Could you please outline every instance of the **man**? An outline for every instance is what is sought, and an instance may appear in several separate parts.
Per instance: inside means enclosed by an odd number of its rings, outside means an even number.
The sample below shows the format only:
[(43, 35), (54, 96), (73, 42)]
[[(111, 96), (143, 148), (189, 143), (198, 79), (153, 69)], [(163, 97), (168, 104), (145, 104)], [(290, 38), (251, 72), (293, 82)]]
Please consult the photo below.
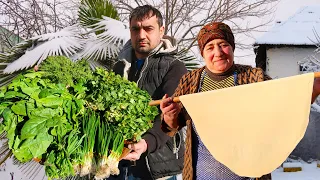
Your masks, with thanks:
[[(116, 74), (119, 74), (131, 81), (137, 82), (138, 86), (149, 93), (153, 99), (159, 99), (166, 94), (172, 95), (179, 82), (179, 80), (187, 71), (183, 63), (173, 57), (177, 52), (177, 47), (173, 38), (164, 35), (164, 28), (162, 23), (163, 19), (161, 13), (152, 6), (146, 5), (135, 8), (130, 15), (130, 30), (131, 40), (127, 42), (123, 49), (119, 55), (119, 60), (115, 65), (113, 69)], [(157, 117), (154, 122), (154, 126), (143, 135), (142, 140), (135, 144), (129, 146), (132, 151), (125, 159), (131, 161), (137, 161), (126, 169), (130, 179), (145, 179), (147, 180), (160, 178), (165, 179), (175, 179), (175, 175), (180, 174), (183, 167), (183, 162), (184, 144), (182, 144), (182, 135), (175, 136), (172, 138), (161, 131), (160, 124), (161, 124), (160, 117)], [(124, 166), (122, 161), (119, 166)]]

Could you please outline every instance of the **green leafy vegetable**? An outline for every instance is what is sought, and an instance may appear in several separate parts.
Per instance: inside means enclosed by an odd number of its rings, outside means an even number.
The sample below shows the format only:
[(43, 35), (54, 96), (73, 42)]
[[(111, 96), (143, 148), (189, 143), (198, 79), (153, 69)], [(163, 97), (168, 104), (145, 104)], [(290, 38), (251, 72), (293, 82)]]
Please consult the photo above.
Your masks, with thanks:
[(94, 173), (96, 179), (103, 179), (119, 173), (118, 164), (124, 148), (125, 142), (137, 142), (146, 131), (152, 127), (152, 121), (158, 113), (158, 108), (147, 105), (152, 98), (147, 92), (139, 89), (136, 83), (130, 82), (115, 74), (101, 69), (91, 70), (86, 61), (73, 62), (64, 56), (54, 56), (48, 58), (40, 67), (39, 72), (26, 71), (19, 75), (7, 86), (0, 88), (0, 126), (0, 133), (6, 132), (9, 148), (17, 159), (22, 162), (27, 162), (33, 159), (39, 159), (44, 163), (46, 175), (51, 179), (57, 179), (77, 175), (83, 176)]
[(81, 82), (85, 82), (89, 79), (91, 78), (91, 70), (86, 60), (81, 60), (74, 63), (69, 59), (67, 57), (61, 56), (51, 56), (46, 59), (41, 65), (40, 70), (44, 72), (43, 78), (49, 78), (52, 82), (65, 84), (71, 86)]

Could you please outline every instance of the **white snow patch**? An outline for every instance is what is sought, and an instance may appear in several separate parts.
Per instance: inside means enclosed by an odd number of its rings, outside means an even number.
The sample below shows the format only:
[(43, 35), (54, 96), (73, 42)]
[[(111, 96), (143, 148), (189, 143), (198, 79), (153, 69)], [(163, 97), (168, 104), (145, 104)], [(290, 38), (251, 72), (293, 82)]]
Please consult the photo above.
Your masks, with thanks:
[(319, 31), (320, 27), (320, 6), (304, 6), (295, 14), (287, 20), (276, 24), (273, 28), (256, 40), (255, 44), (263, 44), (284, 45), (314, 45), (316, 41), (315, 31)]
[(295, 168), (302, 167), (302, 163), (300, 162), (285, 162), (287, 163), (283, 163), (283, 168)]
[(302, 171), (294, 172), (283, 172), (283, 168), (281, 167), (272, 172), (272, 180), (319, 180), (320, 178), (320, 168), (317, 167), (317, 163), (315, 162), (309, 164), (305, 162), (301, 162)]

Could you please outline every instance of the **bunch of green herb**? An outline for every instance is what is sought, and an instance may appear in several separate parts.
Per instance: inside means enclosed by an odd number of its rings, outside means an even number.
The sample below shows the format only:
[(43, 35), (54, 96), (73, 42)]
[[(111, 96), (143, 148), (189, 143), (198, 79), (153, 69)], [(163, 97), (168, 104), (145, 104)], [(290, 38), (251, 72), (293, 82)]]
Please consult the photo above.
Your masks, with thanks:
[[(142, 134), (152, 127), (152, 121), (158, 113), (158, 108), (149, 106), (148, 104), (151, 99), (150, 95), (145, 91), (139, 89), (136, 83), (124, 79), (118, 75), (98, 68), (94, 71), (92, 80), (88, 81), (86, 85), (87, 89), (88, 89), (86, 99), (88, 107), (101, 113), (101, 124), (108, 124), (108, 128), (101, 126), (98, 131), (98, 140), (97, 138), (98, 145), (95, 150), (98, 154), (98, 165), (96, 175), (97, 180), (109, 177), (109, 175), (116, 175), (119, 173), (118, 164), (124, 148), (125, 141), (136, 142), (140, 140)], [(108, 145), (108, 148), (102, 147), (101, 144)], [(103, 138), (102, 133), (106, 135)]]
[(89, 81), (87, 86), (88, 90), (86, 100), (91, 108), (97, 110), (105, 112), (104, 113), (103, 119), (108, 122), (110, 126), (115, 127), (122, 135), (125, 140), (138, 141), (140, 140), (142, 134), (152, 127), (152, 121), (158, 113), (157, 107), (147, 105), (151, 99), (150, 95), (145, 91), (139, 89), (136, 83), (124, 79), (120, 76), (102, 69), (96, 69), (93, 75), (93, 79)]
[(76, 84), (80, 83), (84, 83), (89, 79), (91, 79), (92, 73), (91, 69), (87, 61), (86, 60), (82, 60), (74, 62), (72, 61), (68, 58), (64, 56), (50, 56), (42, 63), (39, 69), (45, 72), (43, 76), (43, 77), (51, 80), (52, 82), (57, 83), (65, 84), (68, 86), (73, 86)]

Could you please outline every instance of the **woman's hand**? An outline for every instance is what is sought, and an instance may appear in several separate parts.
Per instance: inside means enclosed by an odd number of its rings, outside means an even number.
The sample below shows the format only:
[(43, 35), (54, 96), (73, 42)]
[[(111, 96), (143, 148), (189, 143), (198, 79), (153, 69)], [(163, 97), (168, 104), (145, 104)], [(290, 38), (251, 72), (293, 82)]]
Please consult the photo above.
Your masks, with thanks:
[(163, 117), (165, 122), (169, 127), (173, 128), (177, 128), (178, 126), (178, 116), (181, 110), (181, 108), (179, 104), (174, 102), (172, 97), (168, 97), (168, 96), (169, 95), (165, 94), (160, 104), (160, 108), (163, 114)]
[(313, 103), (316, 99), (320, 93), (320, 78), (316, 78), (314, 79), (313, 90), (311, 103)]

